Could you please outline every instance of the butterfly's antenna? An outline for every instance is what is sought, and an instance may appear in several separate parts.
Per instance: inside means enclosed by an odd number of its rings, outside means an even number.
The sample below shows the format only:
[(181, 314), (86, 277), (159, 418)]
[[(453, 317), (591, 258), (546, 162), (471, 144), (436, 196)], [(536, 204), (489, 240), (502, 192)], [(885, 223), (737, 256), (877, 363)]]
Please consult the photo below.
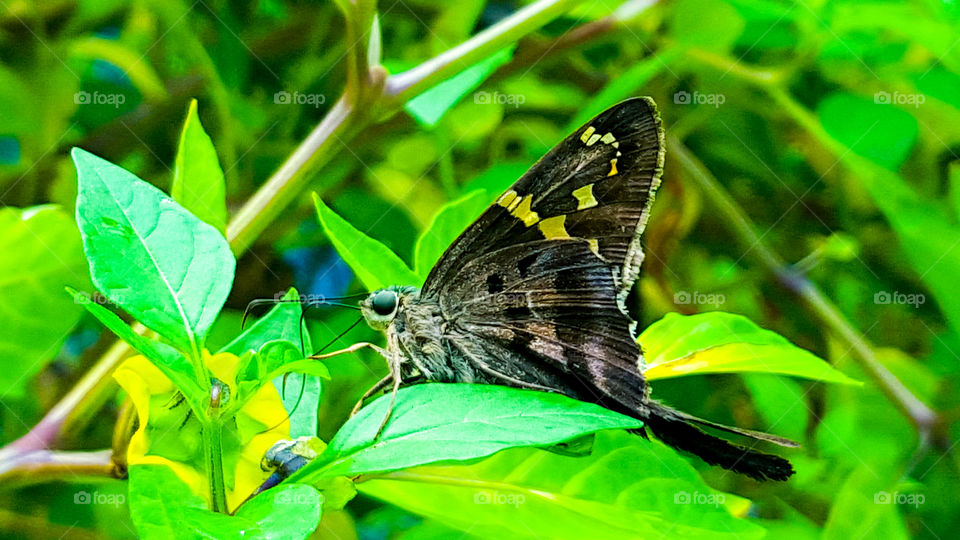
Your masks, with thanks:
[(264, 305), (274, 305), (282, 303), (300, 303), (304, 308), (318, 307), (323, 305), (327, 305), (357, 310), (360, 308), (354, 305), (340, 303), (335, 301), (342, 300), (346, 300), (365, 297), (369, 295), (369, 291), (352, 295), (327, 298), (323, 297), (307, 300), (301, 298), (295, 299), (255, 299), (248, 303), (243, 315), (241, 324), (241, 328), (243, 328), (248, 317), (254, 308)]
[(364, 320), (362, 316), (353, 323), (316, 352), (315, 354), (321, 353), (335, 343), (349, 332)]
[[(304, 377), (301, 382), (301, 387), (297, 400), (284, 420), (272, 427), (259, 433), (260, 434), (266, 433), (275, 429), (290, 419), (301, 401), (304, 393), (306, 380)], [(322, 352), (335, 343), (363, 321), (362, 316), (335, 337), (320, 349), (318, 353)], [(281, 391), (281, 397), (285, 394), (286, 377), (290, 374), (285, 374)], [(301, 347), (304, 348), (302, 333), (303, 329), (301, 325)], [(301, 315), (301, 324), (303, 320), (303, 315)]]

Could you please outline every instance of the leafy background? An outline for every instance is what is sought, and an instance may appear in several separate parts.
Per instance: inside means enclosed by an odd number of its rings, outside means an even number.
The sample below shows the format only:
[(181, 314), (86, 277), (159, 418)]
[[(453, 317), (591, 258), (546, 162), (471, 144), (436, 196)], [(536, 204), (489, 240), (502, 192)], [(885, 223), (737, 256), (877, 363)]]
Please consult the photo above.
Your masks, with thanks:
[[(359, 231), (385, 244), (421, 277), (440, 245), (417, 245), (416, 240), (447, 201), (465, 200), (455, 208), (474, 213), (572, 129), (610, 104), (632, 95), (652, 95), (660, 106), (668, 136), (667, 172), (646, 236), (648, 255), (634, 308), (643, 328), (673, 311), (688, 314), (718, 310), (740, 314), (827, 360), (865, 386), (829, 385), (767, 374), (695, 376), (656, 381), (656, 396), (693, 414), (795, 438), (805, 449), (789, 454), (799, 473), (788, 484), (759, 484), (613, 432), (597, 434), (593, 457), (576, 460), (535, 450), (513, 449), (462, 468), (426, 466), (359, 483), (361, 495), (342, 511), (324, 512), (318, 538), (449, 538), (500, 535), (618, 534), (615, 523), (649, 520), (662, 534), (754, 537), (781, 534), (804, 538), (947, 538), (958, 524), (957, 410), (960, 243), (960, 10), (953, 2), (805, 2), (682, 0), (670, 2), (567, 2), (571, 9), (520, 41), (457, 68), (467, 73), (406, 104), (405, 111), (332, 143), (326, 165), (309, 175), (309, 187)], [(347, 78), (349, 30), (333, 2), (58, 1), (4, 3), (0, 12), (0, 271), (5, 325), (0, 330), (0, 437), (6, 445), (26, 433), (110, 349), (114, 339), (63, 292), (63, 286), (91, 290), (73, 214), (77, 181), (68, 149), (81, 146), (176, 194), (181, 127), (194, 98), (226, 176), (226, 208), (207, 208), (206, 222), (218, 223), (235, 214), (333, 106)], [(234, 287), (208, 341), (214, 350), (236, 336), (246, 302), (284, 292), (293, 283), (304, 294), (338, 295), (361, 288), (317, 220), (313, 203), (304, 190), (239, 257)], [(82, 466), (47, 477), (12, 468), (0, 451), (0, 529), (15, 537), (132, 537), (124, 484)], [(382, 1), (379, 17), (383, 63), (392, 74), (415, 66), (502, 19), (520, 6), (510, 2)], [(328, 441), (359, 394), (385, 371), (380, 358), (363, 353), (332, 360), (319, 414), (321, 437)], [(126, 413), (121, 393), (75, 411), (56, 447), (81, 454), (110, 446), (115, 420)], [(483, 501), (457, 478), (501, 478), (490, 486), (541, 485), (565, 496), (560, 506), (529, 498)], [(313, 343), (324, 344), (356, 320), (353, 312), (326, 308), (313, 314)], [(376, 338), (359, 326), (331, 346)], [(619, 497), (600, 501), (592, 486), (604, 481)], [(104, 504), (76, 504), (79, 492), (99, 493)], [(362, 281), (399, 279), (371, 266)], [(700, 494), (682, 505), (662, 494)], [(722, 508), (706, 485), (728, 494)], [(606, 520), (612, 529), (575, 527)], [(646, 510), (670, 517), (657, 522)]]

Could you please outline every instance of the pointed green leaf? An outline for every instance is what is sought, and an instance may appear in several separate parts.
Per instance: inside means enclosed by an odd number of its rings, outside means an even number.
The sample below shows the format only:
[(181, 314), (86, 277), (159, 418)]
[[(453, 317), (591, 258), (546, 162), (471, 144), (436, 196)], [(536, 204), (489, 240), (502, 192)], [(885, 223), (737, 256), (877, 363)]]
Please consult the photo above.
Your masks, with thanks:
[(491, 203), (494, 197), (485, 191), (475, 191), (467, 195), (444, 205), (437, 213), (430, 224), (418, 238), (415, 249), (415, 269), (423, 282), (432, 268), (447, 248)]
[(340, 256), (351, 268), (367, 289), (374, 290), (393, 285), (419, 285), (422, 281), (396, 254), (383, 244), (358, 230), (327, 206), (318, 195), (313, 195), (320, 222), (328, 237)]
[(184, 396), (194, 405), (201, 406), (205, 393), (196, 383), (193, 367), (184, 355), (166, 344), (146, 338), (138, 334), (118, 316), (108, 309), (101, 305), (96, 303), (86, 295), (67, 287), (68, 292), (74, 297), (76, 303), (82, 306), (115, 334), (148, 359), (164, 373)]
[(738, 506), (739, 497), (713, 491), (680, 455), (665, 445), (623, 432), (602, 432), (597, 434), (593, 453), (585, 457), (564, 456), (537, 449), (519, 448), (510, 449), (474, 464), (432, 465), (367, 477), (356, 485), (361, 492), (481, 538), (529, 538), (532, 530), (541, 538), (580, 540), (586, 538), (623, 539), (650, 538), (703, 538), (756, 539), (763, 536), (764, 530), (746, 520), (733, 517), (727, 507)]
[(850, 384), (859, 384), (813, 354), (798, 347), (774, 332), (760, 328), (748, 319), (739, 315), (721, 312), (710, 312), (689, 316), (671, 313), (648, 327), (638, 339), (645, 352), (644, 376), (649, 380), (698, 374), (748, 372), (778, 373), (822, 381)]
[(223, 347), (219, 352), (227, 352), (240, 356), (246, 352), (251, 351), (256, 352), (267, 342), (275, 340), (284, 340), (299, 348), (301, 344), (301, 337), (306, 351), (312, 350), (309, 334), (305, 331), (301, 334), (302, 308), (297, 290), (291, 288), (282, 298), (280, 302), (273, 306), (267, 314), (257, 320), (232, 341)]
[(269, 540), (278, 539), (307, 538), (317, 527), (321, 517), (322, 497), (313, 487), (303, 484), (285, 484), (261, 493), (241, 507), (236, 513), (236, 517), (249, 520), (258, 524), (262, 532), (260, 538)]
[(181, 134), (175, 164), (174, 177), (171, 189), (171, 196), (187, 210), (222, 233), (226, 230), (227, 215), (225, 196), (225, 179), (212, 141), (201, 124), (197, 111), (197, 100), (191, 100), (187, 116)]
[(223, 235), (185, 210), (162, 192), (123, 169), (76, 147), (71, 154), (78, 170), (77, 220), (94, 283), (101, 292), (145, 325), (169, 340), (184, 351), (198, 351), (205, 336), (224, 303), (232, 285), (235, 267), (235, 260)]
[(438, 461), (467, 460), (488, 456), (506, 448), (521, 446), (547, 446), (601, 430), (640, 428), (642, 422), (593, 404), (575, 400), (556, 394), (517, 389), (494, 385), (433, 383), (412, 386), (401, 390), (389, 421), (378, 439), (374, 440), (391, 400), (391, 395), (383, 396), (363, 409), (340, 429), (323, 454), (295, 474), (290, 481), (304, 482), (326, 477), (395, 470)]
[[(447, 111), (462, 99), (464, 95), (480, 86), (496, 69), (510, 61), (513, 51), (513, 46), (501, 50), (457, 74), (451, 78), (436, 85), (407, 102), (404, 106), (405, 110), (422, 125), (429, 127), (435, 126)], [(490, 103), (491, 96), (489, 92), (478, 93), (478, 99), (487, 99), (486, 103)]]

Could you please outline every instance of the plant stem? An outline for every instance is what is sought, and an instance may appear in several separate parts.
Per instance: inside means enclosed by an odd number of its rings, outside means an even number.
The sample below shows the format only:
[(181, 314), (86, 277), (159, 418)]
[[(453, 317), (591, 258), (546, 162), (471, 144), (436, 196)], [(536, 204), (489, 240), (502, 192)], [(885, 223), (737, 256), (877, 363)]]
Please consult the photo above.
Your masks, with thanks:
[(209, 416), (203, 423), (202, 427), (203, 447), (207, 471), (209, 490), (211, 501), (211, 510), (220, 513), (229, 513), (226, 496), (226, 490), (224, 477), (222, 439), (223, 431), (223, 420), (218, 416)]
[(386, 94), (393, 98), (394, 102), (400, 105), (419, 94), (437, 82), (448, 78), (546, 24), (583, 0), (540, 0), (520, 9), (508, 17), (491, 26), (459, 45), (407, 71), (390, 77), (386, 85)]
[(911, 421), (923, 437), (928, 436), (938, 422), (937, 413), (911, 393), (877, 358), (867, 339), (855, 329), (845, 317), (807, 277), (786, 264), (782, 258), (766, 246), (745, 214), (717, 180), (693, 154), (676, 137), (668, 137), (668, 147), (671, 155), (677, 159), (690, 178), (705, 192), (707, 198), (724, 217), (722, 221), (752, 256), (758, 260), (789, 290), (798, 296), (802, 303), (839, 339), (845, 342), (855, 353), (861, 367), (887, 396)]

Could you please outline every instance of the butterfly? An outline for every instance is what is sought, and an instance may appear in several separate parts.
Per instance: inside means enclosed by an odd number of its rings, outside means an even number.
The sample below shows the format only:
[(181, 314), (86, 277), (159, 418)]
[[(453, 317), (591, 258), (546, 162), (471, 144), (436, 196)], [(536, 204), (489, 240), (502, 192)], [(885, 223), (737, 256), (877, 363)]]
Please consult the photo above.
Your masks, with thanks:
[(635, 337), (636, 326), (624, 303), (637, 279), (644, 254), (640, 240), (660, 181), (665, 157), (664, 139), (659, 114), (652, 99), (643, 97), (626, 100), (602, 112), (559, 143), (526, 172), (453, 242), (430, 272), (422, 288), (396, 285), (370, 293), (359, 305), (368, 325), (386, 334), (386, 348), (362, 342), (342, 351), (314, 357), (321, 358), (370, 346), (386, 358), (391, 373), (367, 392), (354, 411), (370, 396), (392, 386), (394, 401), (400, 385), (422, 381), (496, 384), (559, 393), (637, 418), (661, 441), (715, 465), (759, 479), (786, 480), (794, 471), (786, 459), (739, 446), (700, 430), (699, 425), (791, 447), (798, 446), (794, 442), (772, 435), (718, 424), (683, 413), (654, 400), (643, 374), (643, 352)]

